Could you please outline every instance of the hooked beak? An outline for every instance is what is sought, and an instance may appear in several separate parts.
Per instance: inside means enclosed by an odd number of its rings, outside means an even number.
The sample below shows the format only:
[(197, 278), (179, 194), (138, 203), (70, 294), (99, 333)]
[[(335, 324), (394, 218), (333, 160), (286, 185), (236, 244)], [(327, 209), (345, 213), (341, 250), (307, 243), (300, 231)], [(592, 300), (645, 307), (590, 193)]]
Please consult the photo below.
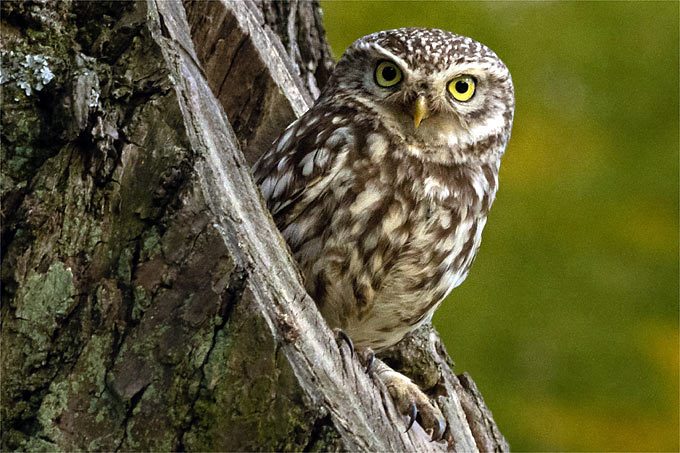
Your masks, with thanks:
[(415, 128), (418, 128), (422, 120), (428, 117), (430, 112), (429, 111), (425, 97), (421, 95), (416, 100), (413, 104), (412, 109), (412, 114), (414, 121)]

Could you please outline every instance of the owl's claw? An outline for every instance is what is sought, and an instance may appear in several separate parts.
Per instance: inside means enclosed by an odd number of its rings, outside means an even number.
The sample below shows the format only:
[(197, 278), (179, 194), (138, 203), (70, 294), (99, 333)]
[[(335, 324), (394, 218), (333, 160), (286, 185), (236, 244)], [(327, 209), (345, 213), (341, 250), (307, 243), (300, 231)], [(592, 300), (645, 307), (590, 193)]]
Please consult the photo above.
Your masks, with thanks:
[(338, 338), (338, 341), (342, 340), (343, 341), (347, 344), (350, 350), (350, 356), (354, 356), (354, 346), (352, 341), (348, 335), (343, 331), (340, 329), (334, 329), (334, 332)]
[(439, 440), (443, 437), (446, 426), (445, 422), (444, 422), (443, 418), (438, 418), (437, 421), (438, 425), (435, 430), (433, 426), (433, 431), (431, 437), (431, 441)]
[(371, 370), (375, 361), (375, 354), (372, 349), (367, 349), (365, 352), (365, 357), (366, 365), (365, 372), (368, 374)]
[(405, 431), (404, 430), (405, 433), (409, 431), (415, 421), (417, 417), (418, 412), (416, 404), (413, 402), (411, 402), (410, 407), (409, 422)]

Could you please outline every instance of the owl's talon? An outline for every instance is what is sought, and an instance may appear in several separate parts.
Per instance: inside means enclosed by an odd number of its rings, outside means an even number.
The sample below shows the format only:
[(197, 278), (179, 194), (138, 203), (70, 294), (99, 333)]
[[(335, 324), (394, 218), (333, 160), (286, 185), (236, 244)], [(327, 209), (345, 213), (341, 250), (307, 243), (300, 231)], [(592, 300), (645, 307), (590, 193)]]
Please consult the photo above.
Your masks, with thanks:
[(366, 371), (364, 372), (368, 374), (371, 370), (375, 361), (375, 354), (372, 349), (367, 349), (365, 353), (366, 355), (365, 361), (367, 362), (365, 370)]
[(436, 430), (433, 426), (433, 431), (431, 437), (431, 441), (436, 441), (442, 439), (446, 426), (446, 425), (443, 419), (439, 418), (435, 421), (437, 422)]
[(339, 340), (341, 340), (345, 342), (348, 346), (350, 350), (350, 356), (354, 356), (354, 347), (353, 343), (351, 339), (345, 332), (340, 329), (334, 329), (334, 331)]
[(418, 411), (416, 404), (413, 402), (410, 403), (409, 412), (410, 410), (409, 417), (409, 422), (405, 431), (403, 432), (405, 433), (409, 431), (415, 421), (417, 417)]

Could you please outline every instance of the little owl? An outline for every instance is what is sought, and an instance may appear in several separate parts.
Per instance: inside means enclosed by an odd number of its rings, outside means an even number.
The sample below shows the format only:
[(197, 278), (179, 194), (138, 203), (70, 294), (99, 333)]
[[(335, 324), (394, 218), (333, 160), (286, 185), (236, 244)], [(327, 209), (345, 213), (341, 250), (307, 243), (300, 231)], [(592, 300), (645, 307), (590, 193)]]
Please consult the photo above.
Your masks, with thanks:
[[(495, 199), (500, 161), (510, 137), (514, 108), (514, 94), (510, 73), (502, 61), (486, 46), (469, 38), (438, 29), (404, 28), (370, 34), (356, 41), (341, 57), (322, 93), (310, 110), (292, 124), (254, 166), (255, 176), (267, 205), (300, 267), (308, 293), (314, 299), (328, 324), (350, 337), (357, 348), (377, 351), (393, 345), (428, 319), (450, 291), (464, 281), (477, 252), (488, 211)], [(443, 430), (441, 413), (408, 378), (384, 366), (379, 372), (402, 412), (420, 410), (422, 423), (438, 438)]]

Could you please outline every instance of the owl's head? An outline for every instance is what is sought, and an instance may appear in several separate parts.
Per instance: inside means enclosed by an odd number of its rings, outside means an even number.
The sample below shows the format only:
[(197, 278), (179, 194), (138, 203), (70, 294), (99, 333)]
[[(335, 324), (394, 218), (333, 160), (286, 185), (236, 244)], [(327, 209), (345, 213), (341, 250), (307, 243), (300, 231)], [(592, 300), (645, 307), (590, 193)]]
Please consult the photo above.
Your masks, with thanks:
[(416, 28), (403, 28), (375, 33), (359, 39), (347, 50), (338, 63), (326, 90), (353, 103), (358, 103), (377, 113), (385, 127), (405, 141), (417, 153), (430, 154), (431, 159), (463, 161), (473, 158), (491, 158), (500, 157), (509, 139), (514, 111), (514, 89), (509, 71), (495, 53), (482, 44), (469, 38), (438, 29)]

